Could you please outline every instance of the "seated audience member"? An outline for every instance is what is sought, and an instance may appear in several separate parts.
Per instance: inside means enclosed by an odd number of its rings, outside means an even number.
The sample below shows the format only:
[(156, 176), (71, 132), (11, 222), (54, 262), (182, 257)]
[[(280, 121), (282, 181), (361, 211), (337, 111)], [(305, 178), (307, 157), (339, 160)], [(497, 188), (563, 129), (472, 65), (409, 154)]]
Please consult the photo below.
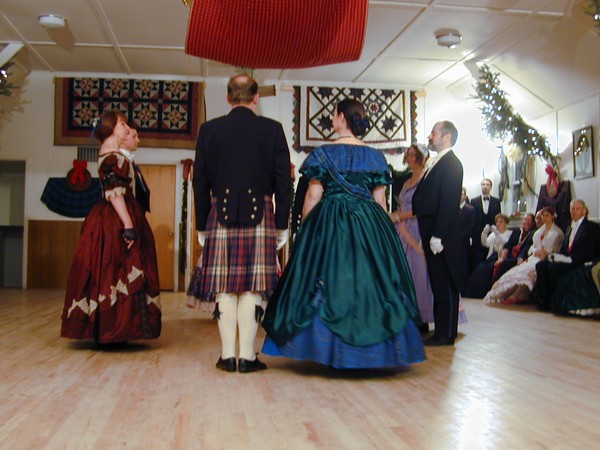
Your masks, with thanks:
[(475, 209), (469, 202), (466, 192), (466, 188), (463, 187), (461, 192), (460, 215), (461, 224), (460, 237), (460, 261), (462, 273), (462, 280), (460, 289), (460, 293), (464, 295), (464, 291), (469, 273), (469, 256), (471, 245), (471, 238), (475, 225)]
[(530, 212), (524, 215), (520, 229), (514, 230), (494, 264), (492, 280), (492, 284), (509, 270), (526, 259), (533, 240), (533, 235), (536, 230), (535, 216)]
[(542, 216), (544, 220), (544, 225), (535, 232), (533, 236), (533, 242), (529, 250), (527, 260), (509, 270), (493, 284), (491, 289), (484, 298), (484, 303), (495, 303), (514, 304), (523, 303), (527, 300), (535, 282), (536, 276), (536, 264), (540, 261), (544, 260), (549, 255), (556, 252), (561, 246), (564, 239), (564, 235), (562, 231), (554, 222), (556, 216), (554, 208), (545, 206), (542, 210)]
[(587, 317), (600, 315), (600, 260), (595, 263), (587, 263), (583, 266), (573, 270), (559, 279), (558, 284), (551, 298), (551, 309), (552, 313), (560, 315), (571, 315)]
[(538, 262), (536, 266), (537, 278), (533, 298), (538, 304), (538, 309), (545, 311), (550, 311), (550, 300), (560, 277), (577, 268), (599, 256), (598, 251), (600, 231), (597, 224), (587, 219), (588, 209), (584, 201), (580, 199), (575, 199), (570, 202), (571, 225), (567, 232), (567, 236), (559, 252), (552, 252), (547, 260)]
[(488, 252), (485, 260), (480, 263), (473, 271), (467, 282), (464, 295), (471, 298), (482, 298), (489, 290), (491, 286), (491, 282), (495, 263), (498, 259), (499, 254), (503, 251), (505, 245), (509, 240), (513, 232), (507, 228), (509, 221), (508, 216), (500, 213), (495, 216), (495, 225), (485, 225), (480, 237), (480, 242), (483, 247), (488, 248)]
[(508, 229), (510, 218), (504, 214), (500, 213), (495, 216), (495, 225), (486, 225), (480, 236), (481, 245), (489, 249), (485, 258), (496, 257), (503, 248), (513, 231)]

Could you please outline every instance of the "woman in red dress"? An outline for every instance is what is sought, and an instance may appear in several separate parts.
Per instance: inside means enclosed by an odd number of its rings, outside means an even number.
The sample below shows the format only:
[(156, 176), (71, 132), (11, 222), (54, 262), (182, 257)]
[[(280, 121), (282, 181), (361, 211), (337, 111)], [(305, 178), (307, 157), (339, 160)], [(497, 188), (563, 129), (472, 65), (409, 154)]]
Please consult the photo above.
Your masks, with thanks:
[(114, 111), (108, 111), (102, 114), (94, 130), (96, 136), (102, 143), (99, 153), (98, 171), (104, 197), (92, 209), (83, 224), (68, 280), (62, 319), (61, 336), (76, 339), (94, 339), (97, 344), (121, 343), (139, 339), (158, 338), (161, 328), (161, 317), (157, 261), (153, 235), (142, 208), (135, 198), (135, 180), (134, 165), (129, 153), (120, 151), (121, 145), (130, 132), (124, 114)]

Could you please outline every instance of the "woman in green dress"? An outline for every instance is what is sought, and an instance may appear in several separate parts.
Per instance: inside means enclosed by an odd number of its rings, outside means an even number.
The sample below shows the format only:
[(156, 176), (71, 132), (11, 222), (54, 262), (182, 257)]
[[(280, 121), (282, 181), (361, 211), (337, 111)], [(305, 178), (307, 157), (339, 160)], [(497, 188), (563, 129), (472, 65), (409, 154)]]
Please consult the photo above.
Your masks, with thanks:
[(332, 124), (339, 137), (333, 144), (316, 148), (306, 159), (300, 171), (310, 180), (302, 211), (303, 221), (299, 229), (290, 258), (278, 285), (268, 304), (263, 325), (268, 334), (262, 352), (267, 354), (314, 361), (337, 368), (357, 369), (362, 368), (400, 367), (426, 359), (418, 328), (421, 324), (411, 276), (399, 237), (386, 211), (385, 187), (393, 182), (388, 165), (384, 157), (376, 150), (367, 146), (357, 137), (365, 134), (369, 125), (363, 105), (355, 99), (345, 99), (338, 103)]

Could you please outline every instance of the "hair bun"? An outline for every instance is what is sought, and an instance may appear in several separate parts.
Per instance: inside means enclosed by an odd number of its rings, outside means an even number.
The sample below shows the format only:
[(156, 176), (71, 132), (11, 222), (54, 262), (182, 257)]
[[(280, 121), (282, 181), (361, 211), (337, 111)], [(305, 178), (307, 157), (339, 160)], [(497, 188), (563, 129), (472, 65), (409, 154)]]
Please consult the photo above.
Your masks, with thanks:
[(357, 112), (354, 112), (351, 117), (351, 124), (352, 124), (351, 128), (353, 132), (356, 136), (363, 136), (367, 131), (370, 127), (370, 121), (367, 116), (363, 117)]

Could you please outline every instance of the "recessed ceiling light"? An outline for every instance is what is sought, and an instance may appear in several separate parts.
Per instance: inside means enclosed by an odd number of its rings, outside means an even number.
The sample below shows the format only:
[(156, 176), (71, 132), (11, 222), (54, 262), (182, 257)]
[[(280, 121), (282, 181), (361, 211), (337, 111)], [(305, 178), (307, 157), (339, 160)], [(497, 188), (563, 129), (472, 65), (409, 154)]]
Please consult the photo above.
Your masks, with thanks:
[(44, 15), (39, 16), (39, 24), (44, 27), (48, 29), (59, 29), (65, 27), (65, 18), (61, 16), (50, 14)]

